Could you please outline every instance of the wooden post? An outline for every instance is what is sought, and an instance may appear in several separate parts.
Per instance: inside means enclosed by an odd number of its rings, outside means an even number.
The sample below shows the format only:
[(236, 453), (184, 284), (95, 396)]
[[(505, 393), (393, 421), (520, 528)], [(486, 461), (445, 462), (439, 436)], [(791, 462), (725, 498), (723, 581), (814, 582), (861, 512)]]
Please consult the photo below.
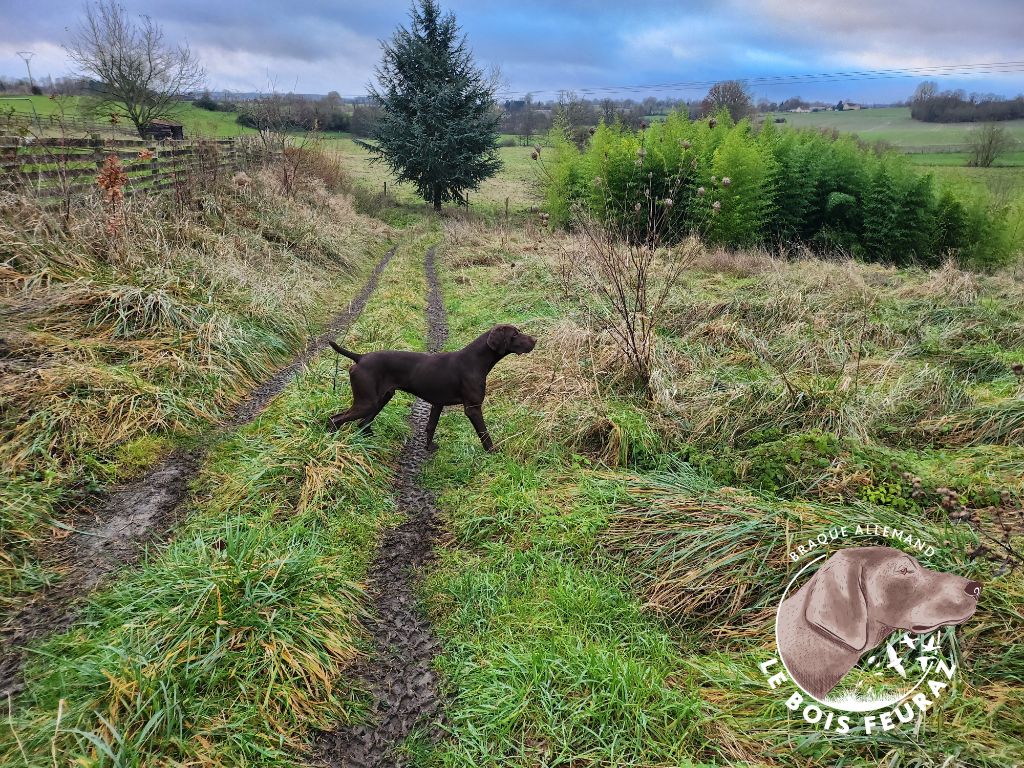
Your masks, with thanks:
[(103, 151), (103, 143), (99, 134), (91, 134), (91, 138), (90, 143), (93, 149), (93, 154), (94, 160), (98, 169), (102, 168), (104, 162)]
[(387, 183), (386, 179), (383, 183), (383, 193), (384, 197), (387, 197)]
[(154, 191), (158, 182), (159, 166), (159, 161), (156, 144), (154, 144), (148, 148), (152, 153), (149, 163), (150, 167), (151, 187)]
[(505, 197), (505, 217), (506, 221), (508, 220), (509, 216), (509, 197)]

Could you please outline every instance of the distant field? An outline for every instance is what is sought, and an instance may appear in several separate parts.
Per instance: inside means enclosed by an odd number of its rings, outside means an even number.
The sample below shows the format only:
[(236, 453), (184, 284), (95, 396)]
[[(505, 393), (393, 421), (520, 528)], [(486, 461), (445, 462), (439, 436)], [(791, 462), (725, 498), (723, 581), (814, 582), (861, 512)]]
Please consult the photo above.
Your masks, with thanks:
[[(176, 117), (185, 127), (186, 134), (221, 138), (256, 133), (251, 129), (240, 126), (236, 121), (236, 113), (224, 112), (214, 112), (198, 108), (189, 103), (183, 103), (176, 112)], [(29, 97), (0, 98), (0, 108), (12, 107), (19, 112), (29, 112), (34, 108), (36, 114), (44, 118), (59, 112), (62, 103), (57, 100), (52, 100), (47, 96), (33, 96)], [(67, 97), (63, 102), (67, 116), (79, 116), (79, 97)]]
[(926, 123), (910, 119), (909, 108), (883, 108), (839, 112), (799, 113), (782, 113), (787, 122), (778, 127), (835, 129), (840, 132), (853, 134), (866, 141), (883, 141), (908, 154), (911, 161), (923, 171), (933, 173), (939, 181), (967, 184), (972, 187), (986, 188), (997, 200), (1008, 201), (1024, 195), (1024, 120), (1000, 122), (1019, 143), (1019, 150), (1001, 156), (992, 168), (968, 168), (969, 156), (966, 151), (946, 151), (961, 148), (979, 124), (968, 123)]
[[(485, 202), (501, 208), (508, 197), (510, 209), (522, 209), (538, 203), (536, 167), (530, 156), (531, 147), (499, 147), (498, 153), (504, 164), (502, 172), (482, 184), (480, 190), (469, 194), (471, 204)], [(375, 190), (382, 191), (384, 182), (388, 181), (388, 192), (406, 202), (419, 202), (414, 188), (407, 184), (396, 185), (386, 167), (380, 164), (371, 164), (369, 153), (354, 142), (350, 134), (344, 133), (325, 134), (325, 144), (343, 155), (348, 169), (354, 179)]]
[[(968, 141), (971, 132), (977, 129), (979, 124), (967, 123), (925, 123), (911, 119), (909, 108), (901, 107), (838, 112), (796, 113), (780, 113), (776, 116), (786, 118), (786, 125), (799, 128), (833, 128), (844, 133), (852, 133), (867, 141), (884, 141), (907, 150), (925, 147), (959, 147)], [(1024, 142), (1024, 120), (1000, 122), (1019, 141)]]

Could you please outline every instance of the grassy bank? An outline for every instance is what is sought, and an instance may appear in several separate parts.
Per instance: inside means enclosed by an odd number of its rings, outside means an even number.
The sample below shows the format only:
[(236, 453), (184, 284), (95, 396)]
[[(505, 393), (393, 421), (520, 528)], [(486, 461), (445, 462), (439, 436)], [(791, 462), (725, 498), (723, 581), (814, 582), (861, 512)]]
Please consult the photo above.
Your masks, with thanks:
[(3, 323), (0, 398), (0, 462), (5, 478), (0, 498), (0, 604), (60, 577), (39, 565), (39, 552), (58, 549), (72, 518), (89, 517), (96, 489), (131, 478), (183, 440), (223, 417), (239, 398), (301, 348), (329, 316), (341, 310), (392, 234), (388, 227), (356, 213), (349, 198), (312, 191), (295, 201), (279, 196), (269, 175), (245, 186), (195, 192), (191, 199), (178, 201), (172, 196), (131, 198), (117, 227), (110, 227), (110, 212), (98, 197), (85, 199), (68, 220), (40, 211), (28, 200), (4, 199), (0, 218), (0, 310)]
[[(406, 434), (408, 398), (400, 395), (375, 423), (376, 436), (324, 433), (325, 417), (348, 404), (347, 381), (332, 394), (333, 357), (321, 354), (257, 420), (217, 445), (195, 482), (188, 518), (171, 543), (151, 551), (145, 563), (92, 597), (82, 618), (71, 631), (36, 647), (26, 675), (29, 682), (0, 738), (0, 762), (6, 765), (49, 765), (53, 754), (89, 765), (151, 764), (155, 761), (207, 765), (289, 765), (299, 763), (316, 730), (360, 717), (362, 703), (343, 675), (365, 648), (360, 623), (365, 614), (361, 582), (381, 527), (392, 522), (390, 466)], [(422, 347), (424, 287), (421, 260), (426, 244), (411, 237), (382, 276), (378, 291), (344, 341), (356, 350), (379, 346)]]
[[(199, 108), (188, 102), (183, 102), (174, 111), (172, 119), (182, 123), (187, 136), (197, 136), (223, 138), (244, 135), (256, 135), (256, 130), (237, 124), (237, 112), (217, 112)], [(59, 126), (52, 123), (51, 118), (59, 115), (62, 109), (65, 116), (75, 118), (82, 117), (80, 98), (75, 96), (50, 99), (48, 95), (36, 96), (21, 96), (10, 98), (0, 98), (0, 109), (10, 108), (21, 114), (39, 116), (41, 124), (33, 124), (33, 130), (40, 131), (45, 135), (59, 135)], [(103, 124), (106, 120), (100, 116), (89, 116), (98, 124)], [(119, 127), (126, 128), (124, 121)]]

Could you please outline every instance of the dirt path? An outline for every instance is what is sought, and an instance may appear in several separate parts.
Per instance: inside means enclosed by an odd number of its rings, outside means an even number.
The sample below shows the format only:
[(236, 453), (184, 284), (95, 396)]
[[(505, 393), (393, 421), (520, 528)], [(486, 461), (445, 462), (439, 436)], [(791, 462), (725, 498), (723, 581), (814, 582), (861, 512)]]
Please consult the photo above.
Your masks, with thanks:
[[(368, 574), (369, 595), (373, 602), (375, 618), (370, 627), (376, 652), (359, 676), (372, 697), (369, 723), (324, 734), (321, 756), (328, 765), (346, 768), (402, 765), (394, 750), (416, 729), (433, 739), (439, 737), (441, 713), (437, 681), (432, 664), (439, 647), (430, 625), (419, 610), (415, 587), (418, 571), (432, 558), (437, 514), (433, 495), (419, 484), (419, 474), (428, 454), (425, 442), (425, 427), (430, 408), (424, 401), (414, 401), (409, 419), (413, 431), (400, 454), (395, 482), (396, 504), (407, 520), (386, 534)], [(431, 248), (426, 254), (425, 265), (428, 287), (428, 346), (431, 351), (441, 350), (447, 338), (447, 322)]]
[(379, 261), (359, 293), (346, 309), (331, 319), (321, 335), (313, 339), (295, 359), (254, 390), (195, 448), (175, 451), (143, 476), (125, 486), (111, 490), (97, 501), (95, 518), (75, 521), (75, 531), (46, 564), (61, 571), (62, 579), (52, 587), (34, 593), (0, 626), (0, 697), (16, 693), (23, 687), (20, 671), (25, 658), (25, 646), (34, 640), (65, 629), (75, 620), (81, 607), (81, 599), (112, 572), (137, 561), (146, 545), (166, 538), (180, 519), (182, 503), (187, 496), (190, 482), (196, 475), (211, 444), (254, 419), (292, 380), (331, 339), (345, 332), (358, 317), (376, 288), (380, 277), (395, 252), (393, 247)]

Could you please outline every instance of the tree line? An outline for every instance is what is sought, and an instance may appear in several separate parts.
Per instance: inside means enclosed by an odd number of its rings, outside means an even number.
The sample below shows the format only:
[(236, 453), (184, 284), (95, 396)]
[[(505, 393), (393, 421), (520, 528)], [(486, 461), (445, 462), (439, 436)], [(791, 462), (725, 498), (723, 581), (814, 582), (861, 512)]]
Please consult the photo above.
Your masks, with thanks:
[(989, 122), (1019, 119), (1024, 119), (1024, 95), (1009, 99), (993, 94), (967, 94), (963, 89), (939, 91), (937, 83), (930, 81), (919, 84), (910, 102), (911, 118), (926, 122)]

